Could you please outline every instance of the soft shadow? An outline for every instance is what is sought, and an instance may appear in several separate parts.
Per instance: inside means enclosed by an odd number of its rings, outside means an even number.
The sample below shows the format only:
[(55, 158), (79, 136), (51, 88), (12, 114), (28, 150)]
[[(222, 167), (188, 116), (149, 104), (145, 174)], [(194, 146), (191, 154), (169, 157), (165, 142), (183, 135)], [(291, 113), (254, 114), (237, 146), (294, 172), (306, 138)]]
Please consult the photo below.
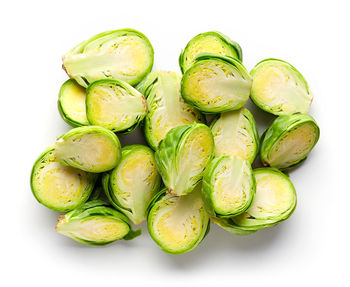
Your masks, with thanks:
[(283, 224), (270, 228), (262, 230), (247, 236), (240, 236), (232, 234), (213, 224), (211, 224), (211, 230), (207, 236), (196, 248), (188, 253), (180, 255), (170, 255), (164, 254), (163, 259), (165, 264), (172, 268), (179, 270), (188, 271), (194, 268), (197, 269), (199, 266), (207, 264), (207, 262), (223, 256), (228, 256), (234, 258), (240, 258), (245, 257), (249, 258), (249, 255), (257, 256), (261, 253), (269, 252), (269, 249), (273, 247), (275, 243), (283, 232)]
[(142, 128), (139, 125), (132, 133), (128, 134), (123, 134), (119, 133), (117, 134), (122, 146), (125, 146), (134, 144), (138, 144), (147, 145), (147, 143), (144, 136)]

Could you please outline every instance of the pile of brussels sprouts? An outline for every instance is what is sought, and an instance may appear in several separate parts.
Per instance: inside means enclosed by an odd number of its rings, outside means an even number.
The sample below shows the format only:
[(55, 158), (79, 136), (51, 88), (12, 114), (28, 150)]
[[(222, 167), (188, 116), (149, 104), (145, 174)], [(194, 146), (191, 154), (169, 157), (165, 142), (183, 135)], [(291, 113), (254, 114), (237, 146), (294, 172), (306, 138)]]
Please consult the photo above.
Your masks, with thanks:
[[(146, 220), (150, 236), (166, 252), (173, 254), (185, 253), (196, 247), (209, 231), (210, 221), (230, 232), (239, 235), (246, 235), (277, 224), (291, 216), (296, 206), (297, 198), (293, 183), (283, 171), (294, 167), (304, 161), (319, 139), (319, 127), (313, 118), (307, 114), (313, 97), (304, 77), (289, 63), (276, 59), (267, 59), (259, 62), (249, 74), (242, 62), (242, 50), (238, 44), (219, 32), (204, 32), (191, 39), (180, 55), (179, 62), (182, 75), (171, 71), (152, 71), (154, 52), (149, 40), (140, 32), (130, 29), (123, 29), (98, 34), (76, 46), (63, 57), (63, 68), (71, 78), (62, 85), (59, 93), (58, 106), (62, 118), (74, 128), (58, 138), (56, 142), (39, 156), (32, 169), (31, 186), (35, 198), (46, 207), (67, 214), (59, 216), (56, 231), (84, 244), (104, 245), (120, 239), (129, 240), (139, 235), (141, 230), (134, 231), (130, 222), (137, 225)], [(259, 137), (254, 117), (244, 106), (249, 97), (262, 110), (277, 116), (268, 129)], [(140, 145), (121, 146), (116, 133), (131, 133), (141, 123), (148, 146)], [(252, 169), (252, 164), (259, 153), (263, 167)], [(207, 122), (205, 114), (216, 114), (211, 122)]]

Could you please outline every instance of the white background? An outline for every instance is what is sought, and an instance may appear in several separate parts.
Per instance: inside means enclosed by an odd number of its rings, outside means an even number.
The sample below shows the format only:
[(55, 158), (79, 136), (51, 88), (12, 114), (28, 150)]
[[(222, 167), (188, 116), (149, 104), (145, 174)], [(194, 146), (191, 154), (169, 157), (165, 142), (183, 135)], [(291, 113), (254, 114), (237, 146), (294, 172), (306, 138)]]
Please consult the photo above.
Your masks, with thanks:
[[(1, 178), (1, 267), (0, 286), (131, 286), (151, 284), (155, 286), (225, 286), (349, 286), (349, 210), (350, 196), (348, 164), (349, 160), (349, 84), (350, 24), (347, 1), (193, 1), (74, 1), (8, 1), (1, 4), (0, 26), (1, 32), (0, 56)], [(61, 67), (61, 56), (78, 43), (99, 32), (127, 27), (138, 29), (148, 36), (155, 50), (155, 69), (178, 70), (178, 56), (181, 50), (194, 35), (210, 30), (219, 30), (242, 45), (245, 65), (249, 71), (259, 61), (268, 57), (280, 58), (290, 62), (304, 74), (314, 92), (314, 100), (310, 111), (321, 127), (321, 138), (307, 161), (290, 175), (298, 193), (298, 206), (292, 217), (274, 228), (260, 231), (247, 237), (235, 236), (215, 226), (201, 244), (193, 251), (184, 255), (173, 256), (162, 252), (149, 236), (143, 224), (143, 235), (132, 241), (119, 241), (104, 247), (83, 246), (53, 231), (58, 214), (49, 210), (36, 202), (30, 191), (29, 178), (31, 167), (37, 156), (59, 136), (70, 128), (60, 117), (56, 106), (58, 90), (67, 77)], [(272, 118), (252, 107), (261, 129), (269, 123)], [(128, 138), (122, 137), (123, 144), (138, 141), (136, 133)]]

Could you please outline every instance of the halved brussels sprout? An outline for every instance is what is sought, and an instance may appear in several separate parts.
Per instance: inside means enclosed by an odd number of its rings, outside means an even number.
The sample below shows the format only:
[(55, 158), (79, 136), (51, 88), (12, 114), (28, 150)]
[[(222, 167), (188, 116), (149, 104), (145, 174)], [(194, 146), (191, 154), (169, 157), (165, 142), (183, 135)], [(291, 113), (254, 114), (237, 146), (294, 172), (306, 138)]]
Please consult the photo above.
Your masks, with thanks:
[(269, 166), (281, 169), (285, 169), (293, 167), (305, 160), (308, 155), (316, 144), (319, 138), (319, 133), (320, 133), (318, 125), (312, 117), (306, 114), (293, 114), (295, 115), (281, 116), (276, 119), (268, 129), (264, 132), (261, 147), (260, 155), (262, 162), (265, 166)]
[(181, 90), (182, 95), (185, 101), (194, 106), (201, 111), (208, 113), (220, 113), (239, 109), (245, 104), (249, 97), (252, 80), (249, 74), (239, 60), (233, 58), (209, 54), (202, 54), (196, 57), (194, 64), (185, 72), (182, 79)]
[(145, 137), (149, 145), (155, 150), (162, 139), (164, 139), (168, 131), (173, 128), (179, 126), (193, 123), (194, 122), (203, 122), (206, 120), (200, 112), (185, 102), (184, 101), (181, 95), (181, 77), (176, 72), (166, 71), (153, 71), (138, 85), (137, 89), (147, 97), (148, 111), (144, 121), (144, 129)]
[(197, 35), (189, 41), (185, 48), (181, 53), (179, 58), (179, 62), (182, 73), (183, 73), (192, 65), (195, 60), (196, 56), (202, 53), (211, 53), (223, 56), (229, 56), (237, 59), (242, 61), (242, 50), (239, 44), (233, 41), (229, 37), (219, 32), (213, 31), (202, 33)]
[(96, 35), (78, 45), (63, 56), (63, 67), (69, 76), (77, 81), (81, 86), (86, 87), (91, 83), (97, 80), (107, 78), (119, 79), (128, 83), (131, 85), (135, 85), (141, 81), (151, 70), (153, 65), (153, 48), (147, 37), (138, 31), (131, 29), (122, 29), (120, 30), (108, 31)]
[(122, 148), (122, 157), (117, 167), (103, 176), (103, 183), (106, 194), (112, 205), (122, 212), (135, 224), (139, 224), (145, 220), (147, 215), (146, 209), (151, 199), (160, 190), (161, 179), (157, 169), (153, 151), (148, 147), (140, 145), (131, 145)]
[(74, 167), (89, 172), (99, 173), (113, 169), (119, 162), (121, 155), (121, 148), (120, 143), (116, 135), (111, 131), (102, 127), (96, 126), (88, 126), (84, 127), (80, 127), (72, 129), (56, 140), (55, 147), (55, 157), (57, 161), (63, 165)]
[(235, 156), (222, 156), (218, 157), (215, 157), (208, 165), (203, 175), (202, 188), (202, 196), (206, 210), (210, 216), (222, 218), (232, 217), (240, 214), (247, 210), (252, 203), (255, 192), (255, 183), (253, 173), (249, 161)]
[(86, 105), (86, 112), (88, 120), (92, 125), (99, 125), (109, 129), (115, 132), (130, 132), (134, 130), (143, 119), (147, 112), (147, 103), (145, 97), (130, 85), (122, 81), (110, 79), (103, 79), (93, 83), (87, 88)]
[(256, 230), (272, 226), (290, 217), (296, 207), (297, 199), (295, 189), (292, 183), (288, 177), (277, 169), (271, 168), (259, 168), (254, 170), (253, 169), (256, 183), (256, 191), (252, 205), (247, 211), (235, 217), (231, 218), (232, 222), (236, 225), (235, 228), (247, 231), (252, 230)]
[(54, 155), (54, 148), (50, 147), (40, 155), (36, 162), (34, 163), (31, 174), (31, 187), (33, 194), (38, 201), (45, 206), (53, 210), (64, 212), (72, 210), (87, 201), (94, 187), (97, 178), (97, 174), (88, 173), (84, 171), (70, 167), (64, 166), (57, 162)]
[(149, 233), (154, 241), (160, 246), (163, 251), (172, 254), (180, 254), (185, 253), (195, 248), (203, 239), (209, 230), (209, 217), (204, 208), (200, 193), (200, 185), (190, 194), (180, 197), (165, 193), (166, 189), (163, 190), (155, 196), (149, 206), (149, 212), (147, 220), (148, 228)]
[(265, 59), (257, 64), (250, 73), (252, 77), (253, 81), (251, 89), (251, 99), (256, 105), (265, 111), (277, 115), (288, 115), (299, 112), (302, 113), (307, 113), (311, 104), (313, 97), (306, 81), (298, 70), (287, 62), (277, 59)]
[(211, 125), (211, 130), (214, 138), (215, 146), (215, 151), (214, 149), (215, 156), (228, 155), (237, 156), (247, 160), (251, 163), (253, 162), (259, 150), (259, 139), (256, 124), (252, 114), (245, 108), (240, 108), (242, 109), (221, 114), (215, 119), (214, 119)]
[(70, 125), (74, 127), (84, 126), (89, 125), (86, 115), (86, 106), (85, 102), (86, 96), (86, 90), (75, 82), (74, 80), (69, 79), (62, 85), (60, 89), (58, 103), (58, 107), (60, 114), (65, 121)]
[(239, 227), (233, 222), (231, 218), (211, 218), (211, 221), (227, 231), (236, 235), (249, 235), (255, 232), (257, 231), (255, 230), (246, 230)]
[(159, 145), (158, 149), (155, 153), (155, 157), (158, 169), (162, 177), (164, 183), (167, 188), (169, 193), (178, 196), (190, 193), (202, 178), (203, 172), (206, 166), (209, 162), (213, 154), (214, 144), (213, 138), (209, 128), (203, 124), (193, 123), (195, 124), (177, 127), (170, 130), (163, 141)]
[(58, 232), (66, 236), (71, 238), (80, 243), (91, 245), (105, 245), (120, 239), (130, 240), (140, 235), (142, 230), (133, 231), (129, 222), (126, 216), (110, 207), (104, 202), (100, 200), (95, 200), (86, 203), (81, 207), (70, 212), (64, 215), (60, 215), (55, 229)]

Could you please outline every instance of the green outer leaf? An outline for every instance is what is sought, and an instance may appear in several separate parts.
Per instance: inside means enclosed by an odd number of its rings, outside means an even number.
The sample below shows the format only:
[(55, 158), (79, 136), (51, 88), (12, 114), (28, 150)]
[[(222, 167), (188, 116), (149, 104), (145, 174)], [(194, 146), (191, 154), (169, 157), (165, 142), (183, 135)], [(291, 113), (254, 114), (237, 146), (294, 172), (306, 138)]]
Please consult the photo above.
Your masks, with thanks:
[(244, 236), (245, 235), (249, 235), (257, 231), (255, 230), (245, 230), (245, 229), (241, 227), (236, 225), (230, 218), (211, 218), (212, 222), (213, 222), (219, 226), (227, 231), (236, 235)]
[[(115, 161), (115, 165), (107, 169), (99, 170), (88, 170), (73, 159), (59, 159), (58, 157), (58, 162), (63, 165), (70, 166), (89, 172), (100, 173), (114, 168), (118, 163), (120, 159), (121, 155), (121, 146), (118, 137), (111, 131), (105, 128), (98, 126), (86, 126), (74, 128), (69, 131), (58, 138), (55, 144), (55, 148), (57, 149), (57, 146), (63, 144), (65, 140), (75, 135), (82, 136), (86, 134), (102, 134), (108, 138), (112, 142), (115, 144), (117, 157)], [(57, 151), (55, 151), (55, 155), (57, 159), (57, 153)]]
[(132, 80), (128, 81), (129, 84), (133, 86), (138, 84), (147, 74), (151, 72), (153, 66), (154, 60), (154, 51), (152, 46), (148, 38), (142, 33), (136, 30), (128, 28), (123, 29), (115, 30), (103, 32), (93, 36), (87, 40), (82, 42), (72, 49), (63, 57), (63, 67), (64, 69), (70, 77), (75, 79), (82, 87), (87, 87), (88, 85), (86, 78), (78, 75), (76, 76), (70, 74), (65, 64), (66, 60), (75, 55), (79, 54), (83, 54), (86, 46), (92, 42), (105, 36), (110, 36), (114, 34), (116, 38), (127, 34), (131, 34), (136, 35), (144, 41), (148, 47), (150, 54), (150, 63), (148, 67)]
[(210, 32), (201, 33), (192, 38), (188, 43), (185, 48), (180, 54), (179, 59), (179, 63), (181, 71), (183, 74), (185, 72), (184, 63), (184, 58), (187, 51), (191, 46), (191, 44), (195, 42), (197, 39), (210, 35), (210, 36), (214, 36), (219, 39), (228, 47), (238, 56), (238, 60), (242, 61), (242, 50), (239, 44), (236, 42), (230, 39), (229, 37), (218, 31), (208, 31)]
[[(279, 62), (286, 64), (289, 68), (291, 70), (295, 73), (295, 76), (299, 78), (302, 82), (303, 83), (308, 94), (312, 94), (309, 86), (306, 80), (303, 76), (294, 66), (287, 62), (283, 60), (274, 58), (267, 58), (257, 63), (250, 73), (250, 74), (253, 79), (256, 72), (261, 66), (263, 64), (270, 61)], [(251, 92), (250, 97), (253, 102), (257, 106), (261, 109), (267, 112), (278, 116), (281, 115), (285, 115), (285, 113), (283, 112), (274, 112), (272, 109), (265, 105), (257, 99), (256, 99), (255, 95)]]
[(86, 112), (87, 118), (90, 124), (93, 125), (98, 125), (103, 126), (93, 119), (93, 116), (90, 110), (90, 106), (89, 105), (90, 99), (93, 95), (93, 89), (97, 86), (107, 83), (120, 87), (130, 94), (136, 97), (142, 96), (141, 99), (142, 100), (145, 107), (145, 110), (143, 115), (141, 115), (139, 119), (136, 119), (135, 123), (122, 129), (113, 128), (111, 129), (113, 132), (117, 132), (125, 134), (128, 134), (135, 130), (137, 127), (142, 121), (146, 115), (147, 113), (147, 103), (145, 97), (141, 94), (134, 88), (127, 83), (123, 81), (114, 79), (103, 79), (95, 81), (88, 86), (86, 92)]
[(200, 235), (196, 241), (188, 249), (184, 250), (175, 251), (166, 249), (162, 244), (162, 242), (158, 241), (153, 232), (153, 229), (151, 224), (151, 220), (153, 209), (156, 203), (169, 197), (173, 197), (175, 196), (167, 193), (167, 188), (164, 188), (164, 189), (157, 193), (152, 199), (149, 204), (147, 209), (148, 211), (147, 221), (147, 225), (148, 231), (151, 237), (163, 251), (173, 255), (182, 254), (186, 253), (194, 249), (197, 245), (201, 243), (204, 238), (206, 237), (209, 232), (210, 228), (210, 224), (209, 217), (203, 219), (208, 222), (206, 224), (204, 221), (204, 227)]
[[(66, 222), (76, 220), (80, 220), (85, 219), (91, 216), (100, 216), (111, 217), (114, 219), (119, 220), (127, 224), (129, 228), (129, 232), (122, 238), (126, 240), (130, 240), (140, 235), (141, 233), (141, 229), (134, 231), (126, 216), (110, 207), (110, 205), (100, 200), (95, 200), (85, 203), (84, 205), (65, 214), (64, 217), (59, 218), (59, 221), (56, 226), (56, 231), (58, 231), (60, 220), (64, 220)], [(105, 245), (113, 242), (117, 240), (106, 242), (97, 242), (85, 240), (79, 238), (74, 236), (68, 236), (80, 243), (91, 245)]]
[(90, 196), (88, 200), (90, 201), (97, 200), (98, 200), (100, 196), (103, 191), (103, 188), (100, 186), (96, 187), (96, 185)]
[(214, 157), (211, 161), (207, 166), (204, 172), (203, 176), (201, 193), (203, 202), (206, 210), (210, 216), (218, 218), (227, 218), (236, 216), (246, 211), (252, 204), (255, 193), (256, 187), (255, 179), (251, 168), (250, 166), (252, 183), (253, 183), (251, 190), (251, 195), (245, 206), (241, 208), (234, 213), (230, 214), (222, 214), (218, 211), (217, 211), (215, 206), (213, 197), (215, 181), (215, 177), (216, 171), (219, 166), (223, 161), (235, 159), (235, 157), (222, 155), (223, 156)]
[[(130, 145), (122, 148), (122, 157), (117, 167), (112, 170), (108, 173), (103, 176), (103, 182), (104, 188), (106, 195), (113, 206), (124, 214), (135, 224), (139, 224), (142, 222), (136, 222), (135, 214), (131, 212), (133, 210), (129, 208), (120, 203), (119, 199), (115, 195), (120, 189), (116, 182), (112, 185), (112, 181), (116, 181), (117, 173), (119, 171), (119, 167), (121, 163), (128, 160), (128, 158), (136, 152), (143, 150), (149, 154), (153, 156), (153, 151), (149, 147), (141, 145)], [(161, 178), (159, 174), (155, 179), (153, 187), (153, 195), (159, 191), (161, 183)], [(147, 213), (145, 211), (145, 219)], [(138, 176), (137, 174), (134, 176)]]
[(43, 160), (52, 153), (54, 152), (54, 146), (51, 146), (45, 150), (37, 159), (34, 164), (31, 171), (30, 180), (30, 184), (32, 192), (32, 193), (38, 202), (42, 204), (48, 208), (55, 211), (64, 212), (70, 211), (78, 207), (86, 202), (89, 198), (89, 197), (93, 190), (96, 181), (98, 177), (98, 176), (94, 174), (90, 174), (91, 178), (91, 185), (90, 187), (81, 199), (81, 201), (77, 204), (73, 206), (66, 208), (59, 207), (50, 205), (46, 203), (37, 195), (37, 191), (34, 184), (37, 167), (40, 163)]
[(260, 158), (262, 162), (265, 166), (269, 166), (268, 158), (271, 148), (284, 136), (291, 131), (296, 129), (301, 126), (305, 124), (310, 124), (314, 126), (316, 132), (314, 141), (312, 146), (310, 150), (306, 155), (287, 167), (278, 169), (285, 170), (296, 166), (306, 159), (306, 158), (316, 144), (319, 138), (320, 132), (319, 128), (316, 122), (310, 115), (306, 114), (299, 114), (295, 114), (287, 116), (280, 116), (274, 120), (270, 127), (266, 129), (261, 140)]
[[(184, 102), (183, 97), (182, 99), (180, 88), (177, 95), (179, 99), (174, 99), (174, 92), (171, 88), (175, 89), (177, 85), (181, 86), (181, 77), (178, 73), (169, 71), (152, 71), (136, 88), (147, 98), (148, 112), (143, 122), (144, 134), (147, 142), (153, 150), (157, 149), (159, 143), (155, 136), (155, 132), (152, 126), (152, 120), (159, 114), (159, 109), (163, 109), (167, 108), (167, 112), (163, 112), (174, 121), (173, 113), (177, 114), (177, 110), (181, 109), (183, 104), (187, 108), (191, 109), (191, 114), (195, 115), (196, 119), (195, 121), (205, 123), (206, 121), (204, 116), (197, 110), (188, 104)], [(177, 126), (185, 124), (179, 120)]]
[(65, 89), (67, 85), (69, 85), (72, 83), (74, 83), (78, 85), (74, 80), (70, 79), (69, 79), (63, 83), (61, 87), (59, 92), (59, 96), (57, 104), (58, 104), (58, 109), (60, 114), (64, 121), (68, 123), (70, 126), (75, 127), (85, 126), (89, 124), (86, 123), (83, 123), (75, 120), (70, 117), (66, 112), (63, 107), (62, 101), (62, 97)]
[[(222, 113), (234, 110), (237, 110), (243, 107), (246, 101), (239, 104), (228, 106), (209, 107), (198, 104), (193, 98), (193, 94), (187, 94), (185, 90), (185, 82), (188, 76), (192, 71), (192, 70), (196, 68), (204, 62), (215, 61), (221, 62), (227, 64), (240, 73), (241, 77), (247, 80), (251, 81), (251, 76), (241, 62), (235, 58), (208, 53), (201, 53), (196, 57), (194, 62), (191, 67), (187, 69), (183, 76), (181, 84), (181, 92), (182, 96), (186, 102), (193, 106), (202, 112), (206, 114), (211, 114)], [(247, 101), (249, 97), (248, 94)]]
[[(248, 119), (254, 139), (255, 144), (256, 146), (254, 154), (251, 156), (250, 161), (251, 165), (253, 163), (255, 159), (259, 152), (260, 144), (259, 136), (257, 127), (256, 122), (252, 114), (248, 109), (243, 107), (244, 108), (240, 108), (243, 110), (243, 116)], [(221, 119), (222, 114), (217, 114), (211, 122), (210, 125), (210, 129), (212, 130), (217, 121)], [(215, 138), (214, 136), (214, 140), (215, 142)]]
[[(293, 201), (291, 204), (289, 209), (282, 214), (275, 217), (271, 217), (258, 219), (253, 217), (249, 215), (249, 208), (245, 213), (249, 219), (255, 219), (256, 223), (252, 225), (252, 222), (247, 222), (247, 218), (238, 218), (241, 216), (231, 218), (232, 221), (239, 229), (251, 231), (257, 230), (274, 226), (279, 223), (286, 220), (291, 216), (295, 209), (297, 204), (297, 199), (296, 192), (294, 186), (288, 176), (283, 173), (277, 169), (267, 167), (269, 168), (258, 168), (253, 170), (254, 174), (255, 175), (259, 173), (270, 173), (281, 176), (285, 181), (287, 181), (294, 196)], [(257, 188), (256, 193), (260, 192), (259, 191), (258, 187), (258, 183), (256, 180)]]
[[(197, 179), (191, 183), (190, 181), (185, 190), (179, 190), (179, 188), (175, 186), (176, 179), (180, 176), (178, 173), (178, 161), (181, 156), (180, 151), (185, 143), (190, 134), (197, 129), (200, 128), (208, 129), (211, 134), (210, 129), (206, 125), (198, 123), (193, 123), (195, 124), (181, 126), (171, 129), (167, 134), (164, 140), (161, 141), (155, 154), (155, 159), (157, 164), (158, 170), (163, 180), (163, 182), (168, 189), (169, 193), (173, 193), (177, 195), (181, 195), (189, 193), (193, 190), (200, 180), (203, 177), (199, 174)], [(211, 155), (208, 161), (209, 162), (212, 156), (214, 147), (214, 141), (211, 135), (212, 145)]]

